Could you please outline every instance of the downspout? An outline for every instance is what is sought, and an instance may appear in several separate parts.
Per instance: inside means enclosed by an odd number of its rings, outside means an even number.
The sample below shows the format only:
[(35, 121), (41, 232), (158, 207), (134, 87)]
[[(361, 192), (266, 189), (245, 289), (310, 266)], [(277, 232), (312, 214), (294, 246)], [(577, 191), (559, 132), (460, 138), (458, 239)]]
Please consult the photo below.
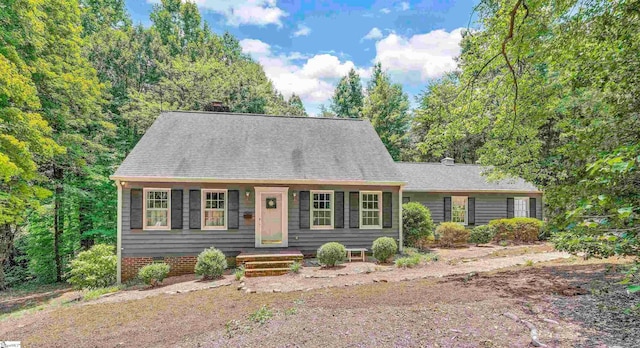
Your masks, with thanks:
[(403, 213), (402, 203), (403, 199), (403, 194), (402, 185), (399, 189), (399, 218), (398, 216), (399, 222), (399, 252), (403, 253), (403, 247), (404, 249), (403, 242), (403, 223), (402, 219)]
[(120, 180), (115, 181), (117, 188), (117, 244), (116, 248), (117, 254), (117, 283), (121, 285), (121, 279), (122, 269), (121, 265), (122, 257), (121, 253), (122, 247), (121, 249), (122, 241), (122, 186)]

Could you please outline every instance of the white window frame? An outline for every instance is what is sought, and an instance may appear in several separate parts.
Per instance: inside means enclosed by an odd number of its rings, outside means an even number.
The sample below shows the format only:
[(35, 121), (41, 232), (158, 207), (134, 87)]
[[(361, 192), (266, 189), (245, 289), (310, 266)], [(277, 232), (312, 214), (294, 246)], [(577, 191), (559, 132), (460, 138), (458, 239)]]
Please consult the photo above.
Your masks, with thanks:
[[(310, 193), (310, 223), (311, 229), (316, 230), (330, 230), (334, 229), (334, 206), (335, 196), (333, 190), (311, 190)], [(330, 209), (314, 209), (314, 202), (313, 195), (316, 194), (330, 194)], [(330, 225), (314, 225), (314, 211), (324, 211), (329, 210), (331, 217), (331, 221)]]
[[(201, 189), (201, 230), (227, 230), (228, 222), (228, 189)], [(206, 209), (206, 193), (224, 193), (224, 209)], [(209, 226), (205, 225), (205, 216), (206, 210), (217, 211), (224, 211), (224, 226)]]
[[(143, 230), (171, 230), (171, 188), (143, 188)], [(147, 226), (147, 197), (149, 192), (157, 192), (155, 191), (167, 192), (167, 226)], [(158, 210), (155, 207), (154, 210)]]
[[(359, 191), (359, 221), (360, 229), (382, 229), (382, 191)], [(379, 225), (363, 225), (363, 211), (375, 211), (370, 209), (363, 209), (362, 205), (363, 201), (363, 194), (377, 194), (378, 200), (378, 211)]]
[(468, 215), (469, 215), (468, 211), (469, 205), (468, 196), (452, 196), (451, 199), (451, 222), (455, 222), (453, 221), (454, 213), (453, 215), (454, 209), (454, 202), (456, 198), (464, 198), (465, 202), (465, 207), (464, 222), (454, 221), (457, 223), (459, 223), (465, 226), (469, 225), (468, 224)]
[[(517, 217), (529, 217), (530, 213), (530, 204), (529, 197), (514, 197), (514, 218)], [(524, 212), (525, 210), (525, 216), (519, 216), (515, 213), (517, 212), (516, 207), (516, 202), (519, 200), (523, 200), (526, 202)]]

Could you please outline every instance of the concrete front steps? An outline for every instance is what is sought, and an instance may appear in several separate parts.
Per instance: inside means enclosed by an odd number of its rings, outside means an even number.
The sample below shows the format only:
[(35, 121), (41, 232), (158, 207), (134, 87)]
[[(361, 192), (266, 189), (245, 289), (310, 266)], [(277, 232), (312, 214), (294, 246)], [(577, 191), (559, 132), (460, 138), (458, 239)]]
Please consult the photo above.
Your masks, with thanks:
[(245, 266), (245, 277), (272, 276), (287, 274), (289, 271), (289, 266), (295, 262), (302, 262), (303, 256), (300, 252), (295, 252), (293, 253), (267, 253), (253, 254), (242, 253), (236, 257), (236, 264)]

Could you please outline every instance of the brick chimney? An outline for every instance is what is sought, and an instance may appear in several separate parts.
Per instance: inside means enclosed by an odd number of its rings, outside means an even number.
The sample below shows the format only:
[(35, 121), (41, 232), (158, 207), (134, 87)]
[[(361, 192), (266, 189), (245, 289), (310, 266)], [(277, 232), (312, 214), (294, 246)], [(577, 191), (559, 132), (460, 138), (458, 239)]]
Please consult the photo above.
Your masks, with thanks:
[(218, 101), (212, 101), (204, 106), (204, 111), (221, 112), (228, 112), (230, 111), (229, 107), (224, 105), (222, 102)]
[(450, 157), (446, 157), (441, 160), (441, 164), (449, 166), (453, 166), (455, 163), (453, 158)]

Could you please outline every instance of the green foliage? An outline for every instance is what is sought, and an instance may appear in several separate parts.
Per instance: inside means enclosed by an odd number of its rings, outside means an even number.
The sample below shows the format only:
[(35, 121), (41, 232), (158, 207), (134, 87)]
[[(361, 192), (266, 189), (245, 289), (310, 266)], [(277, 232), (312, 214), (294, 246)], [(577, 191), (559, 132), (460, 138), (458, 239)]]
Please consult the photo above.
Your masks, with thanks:
[(147, 285), (156, 286), (164, 280), (168, 275), (170, 271), (170, 267), (168, 264), (159, 262), (146, 265), (141, 268), (138, 273), (138, 277)]
[(262, 306), (262, 307), (255, 312), (250, 315), (249, 320), (253, 321), (262, 325), (269, 321), (273, 316), (273, 312), (270, 308), (265, 305)]
[(408, 144), (408, 131), (410, 126), (409, 103), (408, 96), (403, 92), (401, 84), (392, 84), (387, 73), (383, 71), (380, 62), (374, 68), (374, 73), (371, 81), (367, 89), (367, 93), (362, 110), (363, 116), (369, 119), (380, 138), (385, 145), (388, 151), (394, 160), (400, 160), (401, 152)]
[(470, 233), (464, 226), (458, 223), (450, 222), (442, 222), (436, 229), (436, 233), (439, 237), (438, 241), (441, 246), (446, 247), (452, 247), (460, 244), (464, 244), (468, 241)]
[(543, 222), (534, 218), (524, 218), (520, 217), (518, 218), (502, 219), (490, 220), (489, 225), (495, 229), (495, 237), (496, 241), (512, 241), (526, 243), (537, 241), (543, 226)]
[(195, 274), (203, 276), (203, 279), (214, 279), (222, 276), (224, 271), (227, 267), (227, 263), (225, 255), (219, 250), (213, 247), (206, 249), (198, 255), (197, 262), (195, 266)]
[(379, 262), (383, 263), (387, 262), (390, 258), (396, 254), (398, 250), (398, 247), (396, 242), (393, 238), (389, 237), (381, 237), (374, 240), (372, 247), (373, 255)]
[(79, 253), (77, 257), (71, 261), (68, 282), (76, 288), (80, 288), (84, 289), (89, 288), (98, 288), (110, 286), (116, 282), (117, 257), (115, 254), (115, 247), (108, 245), (99, 244), (86, 251)]
[(473, 228), (470, 234), (469, 239), (469, 243), (478, 244), (485, 244), (490, 242), (494, 239), (496, 232), (495, 228), (490, 225), (480, 225), (482, 226), (477, 226)]
[(364, 102), (364, 96), (362, 92), (362, 86), (360, 77), (356, 71), (352, 68), (347, 75), (340, 79), (334, 93), (332, 100), (331, 109), (336, 116), (342, 118), (360, 118)]
[(245, 275), (245, 267), (243, 266), (239, 266), (241, 267), (237, 267), (234, 272), (235, 278), (238, 281), (244, 277)]
[(120, 286), (112, 286), (110, 287), (106, 287), (98, 288), (87, 291), (83, 294), (83, 300), (88, 301), (96, 299), (103, 295), (120, 291), (124, 287)]
[(410, 202), (402, 205), (403, 225), (403, 233), (404, 241), (407, 246), (416, 246), (416, 242), (422, 238), (428, 237), (434, 233), (435, 225), (431, 217), (430, 211), (420, 203), (416, 202)]
[(290, 273), (294, 273), (295, 274), (299, 273), (302, 267), (302, 263), (301, 263), (297, 261), (292, 262), (289, 267)]
[(330, 242), (323, 245), (318, 249), (317, 253), (317, 257), (320, 264), (329, 267), (333, 267), (339, 262), (343, 261), (346, 256), (346, 250), (345, 246), (339, 243), (335, 242)]
[(421, 260), (421, 258), (419, 254), (414, 254), (412, 255), (399, 258), (394, 261), (396, 267), (403, 268), (411, 268), (416, 266), (420, 264)]

